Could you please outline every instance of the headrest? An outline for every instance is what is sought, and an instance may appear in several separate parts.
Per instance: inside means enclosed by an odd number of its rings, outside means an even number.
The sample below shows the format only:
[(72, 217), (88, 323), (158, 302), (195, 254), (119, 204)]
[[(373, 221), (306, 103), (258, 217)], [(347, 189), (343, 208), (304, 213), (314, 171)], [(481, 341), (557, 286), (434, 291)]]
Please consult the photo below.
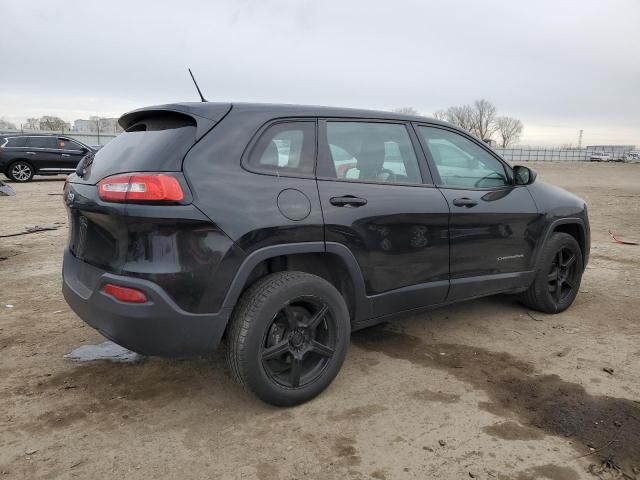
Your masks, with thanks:
[(378, 172), (383, 166), (385, 158), (385, 145), (382, 140), (375, 136), (371, 135), (364, 139), (360, 149), (360, 152), (357, 158), (357, 167), (359, 171), (374, 172)]
[(268, 146), (264, 151), (261, 157), (260, 162), (261, 165), (270, 165), (277, 166), (279, 162), (279, 154), (278, 149), (276, 145), (273, 141), (270, 141)]

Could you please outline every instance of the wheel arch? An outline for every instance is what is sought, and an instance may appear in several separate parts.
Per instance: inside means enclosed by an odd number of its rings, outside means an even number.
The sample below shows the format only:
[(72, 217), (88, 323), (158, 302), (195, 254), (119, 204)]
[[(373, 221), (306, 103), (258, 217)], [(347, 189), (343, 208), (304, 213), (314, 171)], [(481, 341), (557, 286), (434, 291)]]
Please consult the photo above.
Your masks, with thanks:
[(34, 164), (30, 159), (26, 158), (15, 158), (8, 162), (8, 163), (5, 170), (5, 174), (9, 172), (11, 166), (17, 162), (21, 161), (28, 164), (33, 170), (35, 175), (37, 171), (37, 169)]
[(537, 265), (544, 245), (554, 233), (566, 233), (574, 237), (578, 243), (580, 247), (583, 259), (583, 264), (585, 268), (588, 260), (587, 243), (587, 231), (584, 221), (580, 218), (564, 218), (553, 221), (548, 228), (541, 243), (536, 256), (536, 261), (534, 267)]
[(360, 269), (354, 256), (344, 245), (330, 242), (306, 242), (270, 246), (262, 248), (251, 253), (242, 263), (226, 294), (223, 304), (223, 309), (233, 309), (243, 292), (259, 279), (268, 274), (279, 271), (301, 271), (316, 275), (328, 281), (341, 293), (347, 304), (352, 325), (357, 320), (369, 317), (369, 303), (366, 298), (364, 282)]

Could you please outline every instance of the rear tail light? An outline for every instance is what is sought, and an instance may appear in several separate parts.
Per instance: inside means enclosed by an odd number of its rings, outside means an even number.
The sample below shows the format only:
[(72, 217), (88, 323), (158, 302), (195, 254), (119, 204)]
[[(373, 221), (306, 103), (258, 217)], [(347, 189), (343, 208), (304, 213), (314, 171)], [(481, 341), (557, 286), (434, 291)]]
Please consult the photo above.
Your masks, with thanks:
[(157, 173), (132, 173), (116, 175), (105, 178), (98, 183), (98, 191), (100, 199), (104, 201), (115, 202), (181, 202), (185, 196), (181, 185), (177, 178), (169, 174)]
[(137, 289), (110, 284), (106, 284), (103, 288), (103, 292), (111, 296), (120, 301), (128, 303), (145, 303), (147, 300), (145, 293)]

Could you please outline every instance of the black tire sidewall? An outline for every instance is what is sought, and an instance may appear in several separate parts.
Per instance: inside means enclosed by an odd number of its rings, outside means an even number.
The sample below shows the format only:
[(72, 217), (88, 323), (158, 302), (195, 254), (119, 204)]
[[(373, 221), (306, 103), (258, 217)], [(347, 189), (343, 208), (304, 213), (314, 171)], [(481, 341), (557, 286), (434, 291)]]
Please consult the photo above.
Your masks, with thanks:
[[(558, 313), (564, 311), (573, 303), (579, 291), (583, 269), (583, 260), (581, 248), (574, 237), (565, 233), (555, 233), (547, 242), (542, 253), (540, 269), (536, 279), (536, 296), (542, 304), (542, 310), (552, 313)], [(576, 256), (576, 262), (575, 266), (577, 274), (574, 280), (574, 287), (572, 293), (557, 304), (548, 288), (548, 274), (557, 253), (561, 248), (569, 248)]]
[[(333, 286), (322, 278), (307, 274), (292, 282), (287, 282), (284, 288), (277, 289), (270, 294), (252, 320), (244, 344), (246, 361), (244, 374), (246, 383), (257, 396), (268, 403), (286, 406), (300, 404), (318, 395), (333, 381), (343, 364), (350, 339), (350, 329), (349, 314), (343, 298)], [(270, 326), (274, 316), (288, 301), (306, 295), (312, 295), (320, 298), (327, 304), (336, 328), (336, 345), (334, 354), (320, 376), (311, 383), (298, 388), (287, 388), (279, 384), (268, 375), (259, 356), (266, 331)]]
[[(14, 181), (21, 183), (25, 183), (30, 181), (33, 179), (35, 172), (33, 165), (28, 162), (22, 160), (18, 160), (10, 164), (8, 168), (6, 173), (7, 177)], [(27, 180), (21, 180), (14, 177), (11, 172), (16, 164), (23, 164), (29, 167), (31, 174)]]

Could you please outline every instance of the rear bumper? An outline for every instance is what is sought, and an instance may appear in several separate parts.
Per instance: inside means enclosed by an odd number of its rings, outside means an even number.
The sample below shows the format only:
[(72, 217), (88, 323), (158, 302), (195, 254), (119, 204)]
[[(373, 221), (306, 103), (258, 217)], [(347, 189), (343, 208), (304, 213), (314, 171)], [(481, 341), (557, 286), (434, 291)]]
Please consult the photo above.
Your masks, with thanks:
[[(110, 274), (76, 258), (69, 251), (65, 250), (63, 266), (63, 295), (68, 304), (79, 317), (106, 337), (118, 344), (137, 352), (149, 355), (174, 356), (185, 356), (201, 354), (214, 350), (219, 344), (232, 309), (224, 309), (218, 313), (206, 314), (195, 314), (184, 311), (174, 303), (161, 287), (150, 281), (133, 277)], [(148, 302), (140, 304), (133, 304), (121, 302), (102, 292), (102, 288), (106, 282), (142, 290), (147, 296)]]

